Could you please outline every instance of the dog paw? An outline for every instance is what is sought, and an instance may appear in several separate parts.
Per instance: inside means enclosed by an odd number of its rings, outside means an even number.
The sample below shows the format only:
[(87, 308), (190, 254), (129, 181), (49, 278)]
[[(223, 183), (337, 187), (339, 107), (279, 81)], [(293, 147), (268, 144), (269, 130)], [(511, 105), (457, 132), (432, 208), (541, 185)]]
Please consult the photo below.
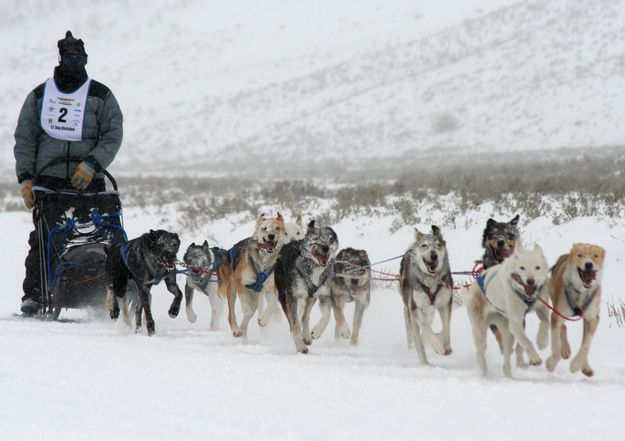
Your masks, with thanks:
[(529, 357), (529, 364), (532, 366), (538, 366), (542, 364), (542, 360), (538, 354), (536, 353), (532, 353), (534, 354), (529, 354), (528, 359)]
[(311, 332), (311, 338), (314, 340), (316, 340), (320, 338), (322, 334), (322, 331), (318, 328), (316, 327), (315, 326)]
[(219, 328), (219, 324), (212, 324), (212, 322), (209, 328), (209, 331), (212, 332), (219, 331), (220, 327)]
[(359, 337), (351, 335), (353, 336), (352, 337), (350, 341), (351, 345), (356, 346), (358, 345), (358, 338)]
[(258, 324), (260, 327), (264, 327), (268, 325), (270, 321), (272, 314), (266, 314), (267, 311), (265, 311), (258, 320)]
[(312, 344), (312, 339), (310, 337), (307, 337), (303, 338), (303, 340), (304, 344), (308, 346)]
[(594, 370), (589, 366), (585, 366), (587, 367), (582, 368), (582, 372), (585, 376), (590, 377), (592, 377), (594, 374)]
[(120, 312), (119, 308), (118, 308), (110, 311), (110, 317), (112, 320), (116, 320), (119, 318)]
[(441, 355), (447, 356), (451, 355), (453, 352), (451, 347), (444, 347), (443, 350), (443, 354)]
[(340, 337), (346, 339), (350, 337), (351, 332), (349, 327), (346, 323), (342, 325), (337, 327), (335, 334), (337, 338)]
[(584, 364), (584, 360), (581, 357), (577, 356), (571, 361), (570, 368), (571, 373), (575, 373), (581, 370)]
[(186, 313), (188, 321), (192, 323), (195, 323), (197, 319), (197, 315), (196, 314), (193, 310), (187, 309)]
[(571, 354), (571, 350), (570, 346), (567, 341), (566, 343), (562, 345), (561, 352), (561, 354), (562, 358), (566, 360), (570, 358)]
[(559, 359), (553, 356), (551, 356), (547, 359), (546, 363), (546, 367), (549, 372), (553, 372), (555, 368), (559, 361)]
[(175, 307), (177, 306), (172, 305), (169, 310), (168, 313), (171, 318), (175, 318), (178, 316), (179, 312), (179, 306)]
[(149, 336), (153, 336), (155, 333), (155, 324), (152, 320), (152, 322), (147, 322), (146, 325), (147, 331)]
[(243, 333), (244, 332), (240, 329), (236, 329), (232, 331), (233, 336), (236, 337), (242, 337)]

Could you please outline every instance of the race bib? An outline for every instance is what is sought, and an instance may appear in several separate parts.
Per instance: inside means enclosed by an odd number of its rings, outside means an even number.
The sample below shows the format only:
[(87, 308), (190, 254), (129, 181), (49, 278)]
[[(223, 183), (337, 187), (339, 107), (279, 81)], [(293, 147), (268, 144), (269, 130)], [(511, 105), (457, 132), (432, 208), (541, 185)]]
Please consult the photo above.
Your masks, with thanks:
[(59, 91), (53, 78), (49, 78), (46, 82), (41, 114), (41, 127), (48, 135), (56, 139), (70, 141), (78, 141), (82, 140), (82, 134), (84, 115), (91, 79), (89, 79), (78, 89), (71, 93), (66, 93)]

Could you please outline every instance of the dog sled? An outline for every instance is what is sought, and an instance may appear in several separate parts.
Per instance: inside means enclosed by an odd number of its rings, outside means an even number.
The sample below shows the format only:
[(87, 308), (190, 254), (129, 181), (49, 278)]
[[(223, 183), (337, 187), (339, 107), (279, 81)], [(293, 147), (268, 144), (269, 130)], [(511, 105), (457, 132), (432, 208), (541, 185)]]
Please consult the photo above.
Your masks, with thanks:
[(45, 169), (58, 163), (74, 161), (81, 162), (76, 158), (63, 158), (49, 163), (38, 172), (34, 179), (33, 192), (35, 196), (35, 205), (33, 214), (39, 241), (39, 251), (41, 306), (39, 313), (40, 318), (48, 320), (57, 320), (63, 309), (83, 309), (88, 308), (100, 313), (105, 311), (107, 280), (105, 269), (106, 260), (105, 247), (126, 242), (128, 238), (123, 227), (122, 208), (116, 181), (109, 172), (102, 171), (111, 184), (114, 190), (101, 192), (69, 191), (55, 191), (37, 185), (38, 178)]

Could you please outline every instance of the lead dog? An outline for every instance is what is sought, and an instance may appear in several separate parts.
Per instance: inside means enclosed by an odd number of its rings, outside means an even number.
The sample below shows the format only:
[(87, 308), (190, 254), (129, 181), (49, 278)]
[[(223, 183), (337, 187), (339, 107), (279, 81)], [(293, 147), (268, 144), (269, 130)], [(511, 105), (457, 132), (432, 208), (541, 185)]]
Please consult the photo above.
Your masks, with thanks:
[[(289, 323), (291, 334), (298, 352), (308, 353), (307, 345), (311, 344), (313, 338), (318, 338), (329, 321), (331, 309), (330, 286), (333, 275), (333, 269), (334, 261), (338, 247), (338, 237), (331, 227), (316, 227), (314, 219), (308, 225), (306, 234), (303, 240), (290, 242), (282, 250), (275, 266), (275, 281), (278, 292), (279, 300)], [(310, 328), (310, 313), (316, 299), (321, 299), (322, 317), (311, 333)], [(301, 321), (298, 312), (298, 303), (300, 299), (304, 299), (305, 306)]]
[(357, 345), (363, 316), (370, 302), (370, 262), (367, 251), (347, 248), (340, 251), (337, 255), (334, 270), (335, 274), (332, 280), (331, 289), (331, 299), (336, 323), (335, 330), (335, 338), (350, 338), (350, 330), (344, 315), (344, 305), (348, 302), (354, 302), (355, 306), (351, 336), (351, 344)]
[[(588, 362), (588, 355), (593, 335), (596, 331), (599, 320), (601, 289), (601, 280), (605, 256), (605, 249), (595, 245), (578, 243), (573, 245), (570, 252), (560, 257), (552, 270), (552, 276), (549, 283), (549, 291), (553, 305), (558, 311), (568, 316), (581, 316), (583, 320), (583, 337), (581, 346), (578, 353), (571, 362), (570, 367), (571, 372), (575, 373), (581, 369), (582, 373), (589, 377), (595, 373)], [(551, 339), (552, 355), (547, 359), (546, 366), (549, 371), (553, 371), (561, 358), (568, 359), (572, 353), (567, 337), (567, 331), (565, 323), (556, 313), (551, 314)]]
[[(450, 324), (452, 305), (452, 294), (453, 282), (450, 271), (446, 243), (438, 227), (433, 225), (429, 234), (424, 234), (415, 228), (415, 235), (416, 241), (411, 245), (402, 258), (400, 266), (400, 291), (404, 305), (404, 315), (407, 338), (409, 345), (414, 342), (421, 364), (429, 364), (427, 359), (422, 340), (423, 335), (438, 354), (445, 355), (453, 353), (450, 344)], [(434, 333), (432, 326), (435, 311), (439, 312), (442, 323), (442, 331), (440, 335)]]
[[(503, 371), (505, 376), (512, 377), (510, 359), (515, 338), (528, 354), (530, 365), (540, 365), (542, 361), (534, 345), (525, 333), (524, 324), (525, 315), (532, 309), (545, 308), (538, 300), (538, 296), (546, 298), (549, 270), (546, 259), (539, 245), (530, 250), (525, 250), (519, 241), (513, 254), (502, 263), (491, 267), (474, 280), (469, 290), (465, 294), (464, 303), (471, 322), (479, 367), (483, 376), (488, 372), (485, 355), (487, 330), (490, 325), (495, 324), (502, 335), (504, 360)], [(548, 324), (544, 318), (541, 322), (537, 340), (540, 347), (546, 347), (548, 336)], [(546, 318), (548, 313), (538, 315)]]
[[(286, 240), (284, 219), (279, 212), (275, 218), (270, 218), (261, 213), (257, 219), (254, 233), (251, 238), (238, 242), (228, 253), (228, 257), (222, 260), (218, 276), (222, 279), (222, 284), (219, 289), (221, 296), (227, 298), (228, 310), (228, 322), (235, 337), (247, 337), (247, 330), (249, 322), (257, 310), (259, 303), (259, 296), (264, 295), (267, 300), (267, 306), (257, 321), (261, 327), (268, 324), (274, 312), (279, 311), (278, 296), (274, 279), (274, 268), (278, 255)], [(244, 316), (239, 327), (235, 312), (235, 300), (238, 295)]]
[(197, 316), (193, 309), (192, 304), (195, 290), (198, 290), (206, 295), (209, 299), (212, 311), (209, 331), (215, 331), (219, 329), (219, 323), (224, 307), (225, 300), (218, 293), (218, 285), (221, 284), (221, 280), (218, 276), (220, 262), (226, 251), (217, 247), (209, 248), (208, 242), (204, 241), (203, 245), (197, 245), (193, 243), (188, 247), (184, 255), (183, 260), (186, 266), (185, 302), (187, 319), (193, 323), (197, 320)]
[(176, 275), (175, 262), (180, 243), (178, 235), (164, 230), (150, 230), (149, 232), (120, 246), (104, 247), (107, 255), (105, 267), (108, 278), (107, 299), (107, 305), (112, 319), (118, 319), (120, 312), (118, 299), (122, 299), (124, 321), (129, 326), (128, 307), (130, 302), (129, 281), (134, 280), (138, 290), (138, 294), (135, 312), (136, 333), (141, 330), (141, 312), (145, 311), (147, 332), (151, 336), (155, 331), (155, 326), (151, 311), (151, 287), (164, 279), (168, 290), (175, 296), (169, 310), (170, 317), (175, 318), (178, 314), (183, 296), (176, 282)]

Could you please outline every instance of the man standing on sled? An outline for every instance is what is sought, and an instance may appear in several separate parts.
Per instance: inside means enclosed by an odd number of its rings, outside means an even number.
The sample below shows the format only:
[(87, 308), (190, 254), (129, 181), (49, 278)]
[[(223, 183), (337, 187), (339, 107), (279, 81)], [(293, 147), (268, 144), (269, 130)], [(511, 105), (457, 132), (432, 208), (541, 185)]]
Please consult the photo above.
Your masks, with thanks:
[[(75, 39), (69, 30), (64, 38), (58, 41), (59, 57), (59, 66), (55, 67), (54, 76), (38, 86), (28, 94), (20, 113), (15, 134), (14, 154), (16, 159), (16, 174), (21, 187), (20, 192), (27, 208), (32, 209), (36, 203), (33, 191), (33, 179), (37, 172), (52, 160), (73, 157), (81, 160), (62, 162), (45, 169), (35, 184), (53, 190), (74, 190), (97, 192), (105, 190), (104, 176), (100, 171), (107, 168), (112, 162), (121, 145), (123, 133), (123, 117), (117, 101), (111, 91), (104, 85), (89, 78), (85, 69), (88, 57), (82, 39)], [(25, 262), (26, 272), (23, 287), (21, 310), (25, 315), (34, 315), (39, 311), (42, 291), (39, 238), (36, 230), (30, 233), (29, 242), (30, 249)], [(56, 207), (63, 210), (68, 207)]]

